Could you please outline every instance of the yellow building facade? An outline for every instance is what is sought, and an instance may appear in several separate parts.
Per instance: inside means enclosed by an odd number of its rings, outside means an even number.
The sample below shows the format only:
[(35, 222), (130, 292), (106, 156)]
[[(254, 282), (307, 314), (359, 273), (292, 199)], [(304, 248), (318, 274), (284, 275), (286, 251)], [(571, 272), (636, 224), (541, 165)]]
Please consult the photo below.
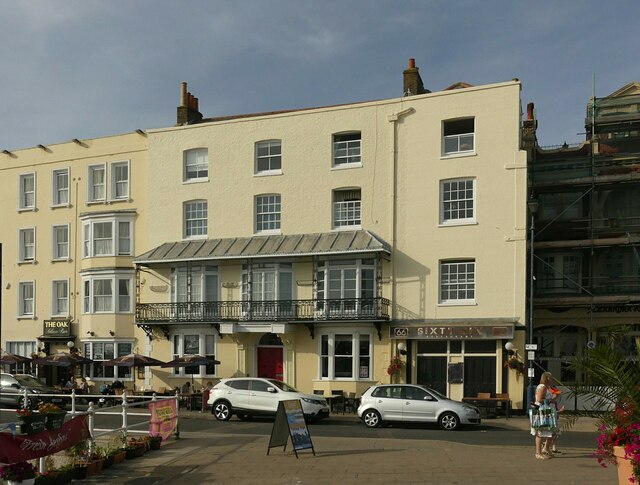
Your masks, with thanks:
[[(46, 288), (63, 276), (75, 285), (69, 300), (71, 333), (85, 355), (99, 361), (101, 356), (93, 342), (131, 343), (131, 350), (165, 361), (191, 353), (219, 359), (220, 365), (168, 369), (153, 367), (132, 375), (122, 368), (117, 375), (98, 375), (96, 363), (90, 369), (97, 384), (120, 376), (128, 387), (173, 388), (193, 379), (197, 387), (224, 377), (249, 375), (279, 378), (303, 391), (362, 393), (371, 384), (391, 381), (427, 384), (457, 400), (480, 392), (509, 393), (516, 407), (521, 407), (525, 377), (504, 367), (506, 341), (524, 353), (526, 310), (526, 153), (520, 149), (520, 84), (517, 80), (476, 87), (460, 84), (441, 92), (427, 92), (414, 65), (405, 70), (405, 97), (328, 107), (205, 119), (183, 84), (176, 126), (91, 141), (89, 149), (70, 142), (55, 162), (39, 148), (16, 152), (3, 167), (3, 208), (17, 204), (21, 175), (37, 171), (38, 188), (58, 166), (72, 166), (71, 188), (77, 202), (66, 208), (8, 212), (11, 239), (3, 236), (2, 348), (20, 350), (9, 342), (26, 341), (27, 324), (37, 346), (42, 319), (53, 320)], [(38, 264), (13, 262), (20, 252), (18, 230), (34, 226), (50, 229), (59, 216), (73, 228), (73, 261), (38, 260)], [(87, 204), (89, 167), (130, 159), (130, 199), (119, 203)], [(100, 222), (103, 217), (117, 226), (132, 220), (132, 254), (93, 254), (108, 245), (92, 231), (84, 238), (83, 227)], [(112, 273), (112, 289), (121, 286), (131, 298), (131, 312), (108, 311), (102, 272)], [(20, 283), (38, 280), (35, 317), (22, 321), (18, 311)], [(392, 357), (403, 362), (399, 372), (388, 373)], [(112, 308), (116, 309), (121, 295), (112, 290)], [(105, 146), (120, 140), (121, 152)], [(44, 245), (38, 229), (38, 256)], [(52, 196), (43, 189), (37, 200)]]

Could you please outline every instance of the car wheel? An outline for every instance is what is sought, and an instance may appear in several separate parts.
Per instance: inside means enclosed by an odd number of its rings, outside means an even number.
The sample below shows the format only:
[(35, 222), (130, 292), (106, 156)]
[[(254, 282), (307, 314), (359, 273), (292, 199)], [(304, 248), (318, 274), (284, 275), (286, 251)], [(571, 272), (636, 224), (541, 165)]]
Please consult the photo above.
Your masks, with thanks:
[(374, 428), (380, 426), (382, 421), (380, 415), (377, 411), (373, 410), (366, 410), (362, 415), (362, 419), (364, 423), (367, 427)]
[(451, 431), (457, 429), (460, 425), (460, 421), (457, 415), (451, 412), (446, 412), (441, 415), (439, 419), (439, 424), (442, 429)]
[(21, 409), (30, 408), (32, 404), (30, 399), (26, 398), (23, 396), (19, 398), (18, 403), (18, 408)]
[(212, 412), (217, 420), (223, 421), (227, 421), (231, 418), (232, 414), (231, 408), (228, 402), (222, 401), (214, 404), (212, 408)]

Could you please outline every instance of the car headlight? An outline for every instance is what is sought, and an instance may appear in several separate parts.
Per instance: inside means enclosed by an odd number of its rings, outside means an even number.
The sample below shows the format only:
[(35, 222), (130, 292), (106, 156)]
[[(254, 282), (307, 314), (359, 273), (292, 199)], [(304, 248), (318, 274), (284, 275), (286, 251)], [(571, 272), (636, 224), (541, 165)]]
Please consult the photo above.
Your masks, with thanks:
[(310, 404), (321, 405), (319, 406), (324, 406), (326, 405), (326, 401), (324, 401), (308, 398), (300, 398), (304, 401)]
[(28, 392), (32, 394), (40, 394), (41, 392), (40, 390), (36, 389), (30, 389)]
[(469, 406), (465, 405), (464, 407), (463, 405), (463, 409), (465, 413), (465, 414), (472, 415), (474, 416), (480, 413), (477, 407)]

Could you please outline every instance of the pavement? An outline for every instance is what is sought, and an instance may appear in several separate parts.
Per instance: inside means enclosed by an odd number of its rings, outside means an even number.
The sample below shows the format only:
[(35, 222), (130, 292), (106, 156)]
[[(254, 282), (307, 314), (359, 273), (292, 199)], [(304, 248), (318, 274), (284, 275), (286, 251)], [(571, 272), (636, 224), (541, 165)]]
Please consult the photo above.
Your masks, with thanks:
[[(537, 460), (534, 455), (533, 437), (530, 446), (471, 445), (446, 441), (379, 438), (373, 429), (371, 438), (313, 437), (313, 427), (311, 433), (315, 454), (310, 450), (298, 451), (298, 459), (292, 449), (290, 440), (286, 448), (271, 448), (267, 456), (269, 436), (226, 434), (206, 432), (181, 432), (179, 439), (169, 438), (159, 451), (148, 451), (143, 457), (121, 463), (92, 478), (74, 483), (129, 484), (143, 485), (160, 484), (301, 484), (358, 483), (415, 484), (497, 484), (502, 483), (531, 484), (545, 482), (565, 484), (617, 484), (616, 467), (601, 468), (592, 456), (593, 450), (564, 448), (562, 454), (548, 460)], [(523, 417), (491, 420), (491, 425), (528, 433), (528, 420)], [(594, 421), (581, 418), (571, 429), (577, 431), (595, 431)], [(180, 419), (190, 419), (190, 413), (181, 412)], [(357, 419), (352, 416), (337, 419)], [(200, 420), (206, 415), (198, 414)]]

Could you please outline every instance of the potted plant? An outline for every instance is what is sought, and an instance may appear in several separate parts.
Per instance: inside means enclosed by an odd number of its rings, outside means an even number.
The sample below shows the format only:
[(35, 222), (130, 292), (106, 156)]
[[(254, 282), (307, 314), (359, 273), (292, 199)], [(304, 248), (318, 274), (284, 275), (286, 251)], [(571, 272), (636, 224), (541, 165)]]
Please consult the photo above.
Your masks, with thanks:
[(404, 365), (404, 363), (400, 357), (396, 356), (395, 356), (391, 358), (390, 363), (387, 369), (387, 373), (393, 380), (393, 376), (398, 375), (399, 375)]
[(6, 481), (7, 484), (14, 484), (21, 483), (25, 485), (34, 484), (35, 482), (35, 468), (29, 463), (25, 461), (0, 466), (0, 478)]
[(162, 438), (160, 435), (150, 435), (148, 439), (149, 447), (150, 450), (159, 450), (161, 446)]
[(516, 371), (517, 376), (523, 375), (526, 371), (526, 365), (514, 355), (508, 358), (505, 362), (504, 367), (511, 369)]
[(143, 456), (147, 449), (147, 445), (144, 439), (137, 439), (132, 437), (127, 441), (126, 452), (126, 459), (132, 459)]
[(46, 424), (46, 417), (38, 413), (31, 411), (30, 409), (24, 408), (16, 411), (21, 427), (21, 432), (31, 435), (45, 430)]
[[(618, 465), (619, 484), (626, 484), (640, 480), (640, 342), (636, 342), (634, 356), (625, 355), (619, 349), (619, 339), (625, 332), (609, 333), (605, 342), (573, 358), (570, 367), (584, 377), (584, 381), (571, 389), (570, 396), (587, 397), (596, 411), (588, 413), (598, 419), (600, 434), (597, 440), (597, 449), (596, 456), (600, 464), (605, 468), (610, 462)], [(569, 426), (580, 416), (587, 413), (579, 411), (570, 421)]]
[(57, 429), (61, 427), (64, 423), (66, 412), (56, 405), (52, 403), (47, 403), (41, 402), (38, 406), (38, 413), (45, 416), (45, 425), (46, 429), (51, 430)]

